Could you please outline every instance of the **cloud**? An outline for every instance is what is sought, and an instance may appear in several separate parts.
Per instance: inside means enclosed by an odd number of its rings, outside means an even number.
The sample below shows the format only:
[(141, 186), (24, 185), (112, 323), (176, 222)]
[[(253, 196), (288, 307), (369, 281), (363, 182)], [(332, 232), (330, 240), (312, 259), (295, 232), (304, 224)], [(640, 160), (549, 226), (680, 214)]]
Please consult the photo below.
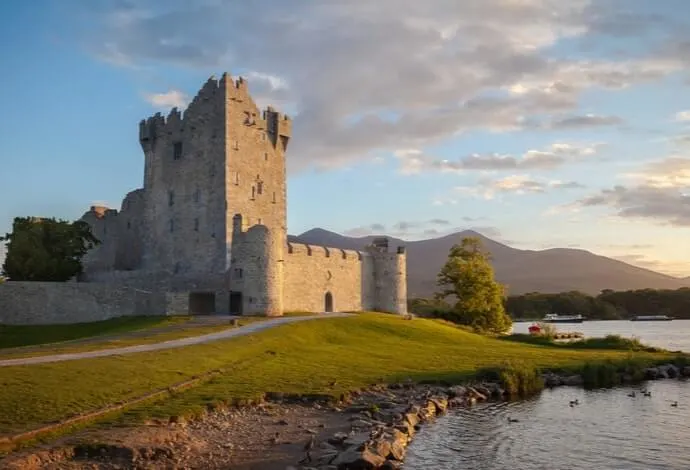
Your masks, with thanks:
[(400, 162), (399, 172), (406, 175), (416, 174), (427, 171), (457, 172), (477, 170), (550, 170), (569, 163), (577, 163), (588, 157), (594, 156), (605, 145), (600, 143), (588, 144), (555, 143), (544, 150), (529, 150), (519, 156), (495, 154), (473, 154), (454, 160), (438, 159), (425, 154), (419, 149), (397, 149), (394, 154)]
[(624, 177), (632, 180), (641, 185), (653, 188), (690, 188), (690, 158), (677, 156), (672, 156), (664, 159), (648, 163), (642, 167), (639, 171), (628, 173), (623, 175)]
[(636, 253), (631, 253), (623, 255), (611, 256), (615, 259), (644, 268), (668, 274), (674, 276), (682, 276), (687, 275), (687, 263), (682, 261), (678, 262), (659, 260), (650, 258), (648, 255)]
[(420, 221), (400, 221), (394, 224), (388, 229), (384, 225), (377, 223), (366, 226), (362, 226), (347, 230), (343, 233), (346, 235), (359, 237), (373, 235), (378, 235), (387, 234), (392, 236), (407, 237), (411, 236), (413, 237), (421, 235), (434, 235), (442, 232), (440, 228), (451, 226), (451, 221), (445, 219), (435, 218), (430, 220)]
[(186, 107), (190, 100), (186, 94), (178, 90), (169, 90), (168, 92), (162, 93), (148, 93), (144, 95), (144, 99), (151, 105), (156, 108), (163, 109), (167, 109), (176, 107), (181, 109)]
[(643, 186), (627, 187), (618, 185), (613, 188), (602, 190), (598, 193), (579, 200), (576, 204), (583, 208), (600, 206), (612, 208), (619, 217), (648, 219), (675, 226), (690, 226), (690, 194), (685, 194), (677, 188)]
[(486, 199), (493, 199), (496, 195), (509, 193), (513, 194), (522, 195), (532, 193), (544, 193), (553, 189), (577, 189), (585, 187), (581, 184), (574, 181), (568, 181), (535, 179), (527, 175), (513, 175), (502, 178), (493, 180), (484, 178), (479, 180), (474, 186), (459, 186), (454, 188), (456, 192)]
[(175, 0), (166, 3), (94, 2), (88, 6), (90, 16), (83, 38), (96, 56), (113, 64), (146, 66), (157, 65), (183, 67), (210, 74), (228, 70), (251, 76), (250, 89), (259, 93), (262, 102), (273, 99), (295, 111), (290, 168), (347, 166), (353, 160), (370, 158), (377, 151), (422, 147), (474, 130), (508, 132), (539, 128), (554, 129), (615, 124), (616, 117), (579, 115), (580, 94), (594, 88), (614, 90), (658, 80), (685, 67), (687, 59), (682, 45), (670, 44), (662, 50), (626, 60), (586, 60), (554, 55), (554, 46), (561, 40), (579, 41), (603, 35), (625, 36), (636, 27), (642, 39), (651, 31), (662, 31), (675, 20), (606, 7), (604, 3), (585, 0), (490, 0), (467, 2), (444, 0), (423, 3), (416, 0), (333, 0), (328, 2), (263, 0), (240, 2), (209, 0), (194, 2)]
[(344, 231), (344, 235), (352, 237), (362, 237), (377, 234), (381, 235), (387, 230), (383, 224), (375, 223), (370, 225), (357, 227)]
[(551, 129), (564, 130), (582, 129), (592, 127), (609, 126), (621, 124), (625, 123), (622, 118), (615, 116), (602, 116), (590, 114), (586, 114), (588, 115), (560, 117), (551, 122), (549, 126)]
[(685, 110), (687, 111), (681, 111), (676, 113), (675, 116), (675, 120), (681, 122), (686, 122), (690, 121), (690, 110)]

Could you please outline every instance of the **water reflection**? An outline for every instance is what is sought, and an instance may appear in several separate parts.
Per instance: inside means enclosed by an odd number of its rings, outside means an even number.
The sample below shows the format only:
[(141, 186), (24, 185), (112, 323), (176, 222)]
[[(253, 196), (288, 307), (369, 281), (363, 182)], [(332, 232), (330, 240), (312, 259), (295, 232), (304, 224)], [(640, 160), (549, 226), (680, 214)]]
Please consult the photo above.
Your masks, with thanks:
[[(536, 398), (524, 401), (483, 404), (470, 409), (455, 410), (420, 431), (409, 448), (404, 470), (436, 469), (441, 470), (522, 470), (545, 469), (677, 470), (690, 469), (690, 383), (668, 380), (646, 384), (652, 395), (648, 398), (639, 393), (633, 398), (628, 396), (630, 388), (596, 391), (565, 387), (546, 391)], [(579, 399), (579, 406), (569, 407), (569, 401)], [(673, 401), (679, 401), (678, 408), (670, 407)], [(509, 417), (519, 422), (509, 422)]]

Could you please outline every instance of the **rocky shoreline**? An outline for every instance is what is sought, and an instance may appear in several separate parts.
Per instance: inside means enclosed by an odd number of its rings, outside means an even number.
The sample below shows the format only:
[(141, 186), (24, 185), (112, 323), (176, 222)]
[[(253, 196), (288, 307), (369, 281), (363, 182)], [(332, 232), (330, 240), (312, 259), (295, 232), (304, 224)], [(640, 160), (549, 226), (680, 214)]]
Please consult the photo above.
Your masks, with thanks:
[[(420, 427), (453, 408), (472, 406), (479, 401), (511, 399), (500, 383), (478, 382), (461, 385), (416, 384), (409, 381), (404, 383), (372, 386), (365, 390), (351, 393), (336, 404), (322, 396), (298, 397), (270, 394), (259, 404), (237, 409), (217, 409), (196, 420), (172, 419), (168, 422), (152, 422), (145, 426), (92, 430), (64, 438), (51, 446), (15, 454), (0, 462), (0, 468), (17, 469), (151, 469), (322, 470), (397, 469), (402, 467), (407, 447)], [(678, 367), (670, 363), (644, 369), (644, 377), (618, 371), (618, 383), (690, 377), (690, 366)], [(541, 375), (546, 387), (582, 386), (585, 381), (582, 375), (545, 372)]]

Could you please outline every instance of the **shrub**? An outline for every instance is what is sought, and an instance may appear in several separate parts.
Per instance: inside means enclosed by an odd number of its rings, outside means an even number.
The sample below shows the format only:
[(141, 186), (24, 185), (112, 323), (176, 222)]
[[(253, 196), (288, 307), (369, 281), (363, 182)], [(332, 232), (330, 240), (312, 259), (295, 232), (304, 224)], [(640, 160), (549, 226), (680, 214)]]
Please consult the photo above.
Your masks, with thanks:
[(523, 397), (535, 394), (541, 391), (544, 387), (544, 382), (539, 370), (533, 366), (522, 363), (517, 363), (513, 362), (494, 368), (485, 369), (479, 372), (479, 377), (482, 379), (499, 383), (505, 391), (507, 393), (512, 396), (519, 396)]

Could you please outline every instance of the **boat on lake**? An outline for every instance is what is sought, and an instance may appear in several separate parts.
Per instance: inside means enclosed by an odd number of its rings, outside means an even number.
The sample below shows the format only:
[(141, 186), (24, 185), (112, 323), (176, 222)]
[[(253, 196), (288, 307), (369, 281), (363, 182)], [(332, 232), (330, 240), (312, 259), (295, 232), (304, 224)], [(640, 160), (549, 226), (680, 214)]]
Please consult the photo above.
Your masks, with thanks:
[(666, 315), (638, 315), (640, 316), (635, 316), (630, 319), (632, 321), (670, 321), (674, 318)]
[(570, 315), (550, 314), (546, 314), (542, 321), (546, 323), (581, 323), (584, 321), (584, 317), (580, 314)]

